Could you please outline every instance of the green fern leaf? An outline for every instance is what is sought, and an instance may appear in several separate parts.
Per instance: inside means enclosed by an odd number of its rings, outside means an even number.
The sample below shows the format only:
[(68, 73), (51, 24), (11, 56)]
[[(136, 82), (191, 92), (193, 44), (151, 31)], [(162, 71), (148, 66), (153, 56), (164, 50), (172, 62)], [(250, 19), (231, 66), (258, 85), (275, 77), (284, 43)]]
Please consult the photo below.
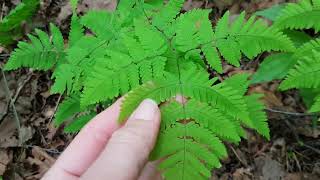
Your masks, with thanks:
[[(132, 59), (128, 56), (119, 52), (111, 51), (111, 59), (100, 59), (101, 63), (97, 63), (98, 65), (94, 67), (94, 74), (88, 77), (87, 82), (85, 86), (82, 98), (82, 104), (84, 106), (116, 97), (127, 92), (138, 85), (142, 82), (146, 82), (154, 78), (161, 77), (163, 76), (166, 58), (160, 56), (153, 58), (148, 58), (138, 63), (132, 62)], [(100, 89), (97, 93), (96, 89)]]
[(53, 94), (59, 93), (62, 94), (67, 90), (68, 90), (67, 94), (70, 94), (72, 91), (73, 83), (73, 79), (76, 75), (78, 71), (75, 67), (69, 64), (62, 64), (57, 67), (52, 76), (52, 79), (55, 79), (55, 83), (54, 84), (51, 88), (50, 92)]
[(75, 12), (77, 7), (78, 3), (79, 0), (70, 0), (71, 7), (73, 11), (74, 12)]
[(57, 33), (53, 25), (52, 27), (54, 32), (53, 36), (57, 36), (52, 38), (54, 42), (51, 41), (48, 35), (44, 32), (40, 30), (36, 30), (37, 37), (29, 34), (28, 36), (31, 41), (30, 44), (25, 42), (19, 42), (18, 47), (11, 55), (8, 62), (5, 66), (5, 70), (14, 70), (21, 67), (26, 67), (33, 68), (41, 70), (46, 70), (51, 68), (58, 62), (65, 58), (65, 54), (61, 48), (61, 44), (56, 42), (57, 38), (61, 38), (59, 33)]
[(58, 52), (63, 52), (64, 50), (64, 40), (61, 32), (58, 27), (51, 23), (50, 22), (50, 27), (52, 39), (52, 43), (55, 48), (56, 48)]
[[(209, 131), (204, 128), (193, 123), (189, 123), (185, 125), (178, 123), (171, 128), (164, 131), (160, 133), (157, 143), (156, 147), (151, 156), (153, 159), (157, 159), (167, 157), (159, 166), (160, 170), (164, 171), (164, 176), (168, 179), (180, 179), (184, 177), (188, 177), (191, 179), (206, 179), (210, 177), (212, 168), (219, 168), (221, 165), (219, 161), (219, 156), (215, 153), (220, 151), (225, 157), (226, 153), (224, 145)], [(171, 171), (177, 172), (172, 174)], [(169, 149), (168, 146), (172, 146)]]
[(176, 17), (180, 12), (184, 3), (184, 0), (170, 0), (160, 11), (153, 19), (152, 24), (153, 22), (153, 25), (162, 30), (166, 29), (170, 24), (172, 22), (173, 22)]
[(296, 60), (300, 59), (304, 57), (307, 57), (312, 58), (313, 54), (313, 51), (317, 51), (320, 52), (320, 40), (319, 38), (317, 39), (311, 40), (301, 45), (295, 52), (292, 57), (293, 61), (298, 61)]
[(315, 101), (313, 105), (311, 107), (309, 111), (310, 112), (319, 112), (320, 110), (320, 96), (317, 96), (315, 99)]
[[(237, 132), (236, 128), (234, 121), (236, 120), (227, 115), (223, 112), (205, 103), (202, 103), (194, 100), (190, 100), (184, 105), (180, 104), (176, 102), (173, 102), (168, 105), (161, 107), (162, 117), (162, 123), (161, 128), (169, 128), (173, 124), (178, 121), (182, 119), (193, 119), (197, 124), (201, 124), (204, 127), (210, 129), (210, 131), (220, 138), (230, 141), (235, 142), (239, 142), (240, 138)], [(221, 131), (222, 128), (225, 131)]]
[(237, 19), (230, 26), (229, 19), (229, 12), (227, 12), (219, 21), (216, 27), (215, 36), (216, 45), (224, 58), (231, 64), (238, 66), (241, 55), (240, 51), (245, 55), (250, 59), (251, 59), (260, 53), (266, 51), (292, 51), (295, 49), (293, 44), (288, 37), (283, 34), (283, 33), (272, 27), (268, 27), (261, 19), (255, 20), (257, 17), (253, 16), (246, 22), (244, 22), (245, 13), (241, 13)]
[(61, 124), (66, 120), (71, 117), (76, 113), (80, 112), (81, 111), (80, 104), (80, 96), (77, 94), (73, 94), (67, 98), (60, 104), (58, 109), (55, 115), (55, 125), (57, 125), (57, 126)]
[(95, 113), (91, 113), (89, 114), (83, 115), (75, 119), (69, 124), (64, 128), (64, 131), (67, 133), (75, 133), (81, 130), (83, 126), (84, 127), (96, 114)]
[(142, 20), (138, 20), (134, 21), (135, 33), (141, 43), (141, 45), (144, 49), (147, 57), (150, 57), (163, 54), (167, 49), (166, 41), (161, 33), (154, 28), (150, 25), (144, 20), (140, 19)]
[(81, 18), (81, 24), (86, 27), (90, 29), (96, 35), (101, 38), (108, 39), (109, 39), (112, 37), (115, 30), (114, 29), (112, 21), (112, 14), (104, 10), (92, 10), (88, 12), (83, 16)]
[(286, 6), (284, 10), (281, 11), (281, 15), (277, 18), (274, 25), (278, 28), (283, 29), (307, 29), (314, 28), (317, 33), (320, 29), (320, 23), (318, 23), (318, 17), (320, 17), (320, 1), (318, 0), (300, 0), (299, 3), (290, 3)]
[(196, 99), (202, 102), (208, 103), (224, 111), (228, 111), (232, 116), (236, 117), (247, 118), (246, 110), (246, 106), (244, 100), (242, 96), (238, 95), (238, 92), (223, 84), (219, 84), (212, 87), (211, 86), (213, 82), (209, 80), (206, 74), (202, 72), (198, 72), (194, 69), (189, 70), (181, 72), (181, 77), (174, 76), (169, 74), (163, 79), (156, 80), (139, 87), (127, 95), (126, 100), (122, 105), (122, 110), (119, 117), (120, 122), (126, 119), (133, 111), (139, 104), (143, 99), (150, 98), (156, 100), (158, 103), (163, 102), (176, 95), (176, 94), (180, 94), (186, 97), (191, 97)]
[(265, 112), (264, 111), (265, 108), (264, 105), (258, 100), (263, 96), (259, 94), (253, 94), (255, 95), (246, 96), (246, 102), (248, 106), (249, 115), (250, 119), (250, 124), (247, 123), (242, 121), (245, 125), (247, 125), (251, 128), (255, 129), (260, 134), (264, 136), (265, 138), (270, 139), (270, 134), (267, 122), (267, 117)]
[(287, 76), (283, 82), (281, 84), (279, 88), (282, 90), (286, 90), (292, 88), (318, 88), (320, 85), (320, 81), (318, 77), (320, 77), (320, 53), (314, 51), (313, 56), (314, 57), (306, 57), (302, 59), (298, 60), (298, 61), (294, 68), (289, 71)]
[(80, 22), (80, 20), (78, 16), (74, 13), (73, 14), (71, 18), (71, 23), (69, 37), (69, 46), (71, 47), (80, 39), (84, 36), (84, 30)]
[(222, 82), (228, 86), (229, 86), (238, 91), (240, 95), (244, 95), (247, 91), (250, 83), (249, 82), (248, 77), (249, 79), (249, 74), (247, 73), (243, 73), (239, 74), (236, 74), (230, 77)]
[(32, 16), (38, 7), (40, 3), (40, 1), (38, 0), (24, 0), (18, 5), (17, 5), (15, 9), (11, 11), (8, 15), (4, 17), (0, 23), (0, 32), (7, 32), (15, 28), (20, 25), (21, 22), (26, 20)]

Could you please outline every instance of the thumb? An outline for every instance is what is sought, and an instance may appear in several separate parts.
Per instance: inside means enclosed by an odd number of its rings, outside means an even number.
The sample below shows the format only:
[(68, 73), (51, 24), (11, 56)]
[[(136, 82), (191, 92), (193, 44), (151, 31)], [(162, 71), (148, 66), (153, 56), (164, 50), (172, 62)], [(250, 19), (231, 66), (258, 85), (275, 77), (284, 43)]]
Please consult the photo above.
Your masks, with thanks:
[(82, 177), (82, 179), (108, 179), (125, 180), (138, 179), (141, 170), (142, 170), (148, 159), (149, 155), (153, 148), (156, 140), (160, 124), (160, 112), (158, 106), (153, 100), (147, 99), (144, 100), (130, 117), (124, 126), (115, 132), (110, 139), (105, 149), (91, 167), (86, 171)]

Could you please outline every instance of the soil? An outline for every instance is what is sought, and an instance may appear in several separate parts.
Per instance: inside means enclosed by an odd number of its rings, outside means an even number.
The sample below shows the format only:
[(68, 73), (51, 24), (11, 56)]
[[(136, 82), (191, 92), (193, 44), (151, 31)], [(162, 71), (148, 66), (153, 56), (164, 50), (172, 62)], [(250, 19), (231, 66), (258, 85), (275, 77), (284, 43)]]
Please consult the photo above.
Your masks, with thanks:
[[(264, 101), (267, 106), (267, 110), (271, 132), (271, 140), (267, 141), (252, 131), (248, 130), (248, 138), (243, 140), (239, 145), (227, 144), (230, 157), (224, 160), (222, 168), (215, 170), (213, 179), (230, 180), (228, 179), (243, 180), (259, 179), (264, 180), (315, 180), (320, 179), (320, 128), (317, 124), (317, 117), (306, 113), (306, 108), (298, 92), (294, 91), (278, 92), (279, 81), (251, 86), (248, 93), (260, 92), (265, 94)], [(28, 69), (22, 69), (12, 72), (7, 72), (0, 74), (0, 175), (5, 179), (24, 179), (29, 180), (40, 179), (51, 166), (59, 155), (72, 140), (75, 134), (66, 134), (62, 131), (62, 127), (54, 127), (52, 122), (57, 106), (64, 96), (50, 94), (49, 90), (52, 83), (51, 72), (35, 71)], [(43, 0), (40, 9), (31, 22), (23, 25), (25, 33), (31, 32), (35, 28), (47, 30), (50, 21), (57, 24), (66, 36), (69, 29), (71, 11), (70, 6), (66, 0)], [(213, 8), (212, 19), (214, 24), (226, 10), (230, 10), (232, 14), (237, 14), (244, 10), (250, 14), (258, 10), (277, 4), (285, 2), (285, 0), (244, 0), (240, 1), (232, 0), (223, 0), (205, 1), (187, 0), (183, 10), (189, 10), (193, 8)], [(78, 10), (78, 14), (83, 14), (89, 9), (96, 8), (110, 10), (114, 9), (117, 0), (81, 0)], [(244, 61), (242, 67), (238, 68), (225, 65), (225, 73), (220, 78), (244, 71), (251, 73), (255, 72), (259, 64), (267, 54), (263, 54), (250, 62)], [(21, 1), (19, 0), (0, 0), (0, 16), (5, 15)], [(0, 46), (0, 68), (5, 63), (14, 46), (5, 48)], [(15, 110), (11, 107), (14, 103)]]

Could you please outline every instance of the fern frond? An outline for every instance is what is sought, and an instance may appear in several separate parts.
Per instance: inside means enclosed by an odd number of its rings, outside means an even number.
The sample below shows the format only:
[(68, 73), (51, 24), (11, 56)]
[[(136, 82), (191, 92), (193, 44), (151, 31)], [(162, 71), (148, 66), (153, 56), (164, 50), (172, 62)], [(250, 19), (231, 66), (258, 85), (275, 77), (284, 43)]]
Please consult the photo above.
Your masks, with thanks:
[(320, 79), (319, 81), (320, 73), (320, 52), (315, 52), (315, 50), (312, 57), (306, 57), (302, 59), (298, 60), (298, 61), (294, 68), (289, 71), (287, 76), (283, 82), (281, 84), (279, 88), (282, 90), (286, 90), (292, 88), (318, 88), (320, 85)]
[(141, 45), (144, 49), (147, 57), (150, 57), (163, 54), (167, 49), (167, 46), (166, 41), (163, 35), (143, 19), (139, 19), (134, 21), (135, 34), (138, 38), (141, 44)]
[[(82, 97), (82, 105), (87, 105), (113, 98), (124, 94), (133, 88), (140, 84), (140, 82), (145, 82), (149, 81), (154, 78), (161, 77), (163, 76), (166, 58), (160, 56), (153, 58), (149, 58), (145, 59), (138, 63), (133, 62), (131, 58), (127, 55), (123, 54), (119, 52), (111, 52), (111, 59), (100, 59), (101, 63), (97, 63), (93, 70), (94, 73), (90, 76), (88, 78), (86, 82)], [(99, 91), (97, 92), (97, 88)]]
[(180, 94), (186, 97), (190, 97), (209, 104), (229, 113), (233, 116), (236, 117), (246, 118), (248, 115), (244, 112), (246, 112), (246, 105), (241, 95), (235, 90), (223, 84), (219, 84), (212, 87), (211, 86), (213, 82), (209, 80), (207, 74), (201, 71), (200, 72), (194, 69), (190, 69), (182, 72), (180, 77), (168, 74), (165, 78), (156, 80), (143, 85), (137, 88), (133, 91), (129, 93), (125, 99), (126, 99), (122, 105), (122, 111), (119, 120), (122, 121), (126, 119), (133, 111), (139, 104), (143, 99), (150, 98), (158, 102), (158, 103), (163, 102), (178, 94)]
[[(197, 124), (201, 124), (204, 128), (208, 128), (213, 133), (217, 136), (225, 140), (235, 142), (239, 142), (240, 138), (238, 134), (234, 123), (235, 119), (229, 116), (225, 113), (220, 111), (220, 110), (208, 105), (209, 104), (199, 102), (194, 100), (189, 100), (185, 105), (181, 104), (177, 102), (172, 102), (165, 106), (161, 107), (162, 117), (162, 123), (161, 128), (169, 128), (173, 124), (177, 122), (182, 119), (190, 119), (194, 120)], [(222, 128), (225, 131), (221, 131)]]
[(320, 95), (318, 95), (315, 99), (315, 101), (313, 105), (311, 107), (309, 111), (310, 112), (319, 112), (320, 110)]
[(108, 39), (110, 39), (115, 31), (113, 25), (115, 24), (113, 23), (112, 22), (112, 17), (113, 15), (111, 13), (104, 10), (92, 10), (88, 12), (83, 16), (81, 17), (81, 21), (80, 21), (82, 25), (90, 29), (96, 35), (101, 38)]
[(184, 177), (191, 179), (205, 179), (211, 177), (211, 168), (219, 168), (221, 165), (218, 158), (226, 156), (226, 151), (224, 146), (219, 139), (216, 138), (211, 132), (200, 126), (193, 123), (189, 123), (185, 125), (178, 123), (171, 128), (164, 131), (160, 133), (155, 149), (151, 155), (152, 159), (158, 159), (162, 158), (167, 157), (159, 166), (160, 170), (165, 172), (162, 174), (168, 179), (180, 179)]
[(62, 64), (57, 67), (52, 75), (51, 79), (55, 79), (55, 82), (51, 88), (50, 92), (53, 94), (59, 93), (62, 94), (67, 90), (67, 94), (70, 94), (72, 91), (73, 84), (74, 80), (73, 79), (77, 74), (79, 71), (77, 68), (70, 64)]
[(228, 78), (223, 81), (223, 84), (225, 84), (233, 89), (238, 91), (240, 95), (243, 95), (247, 92), (249, 85), (250, 84), (248, 79), (250, 75), (247, 73), (244, 73), (240, 74), (236, 74)]
[(189, 50), (194, 49), (198, 47), (203, 44), (211, 43), (213, 39), (213, 35), (211, 23), (208, 18), (209, 16), (210, 10), (207, 10), (195, 9), (181, 15), (177, 18), (175, 22), (176, 34), (174, 44), (176, 49), (180, 51), (185, 52)]
[(56, 27), (52, 25), (51, 28), (53, 28), (53, 35), (52, 33), (53, 38), (51, 40), (46, 33), (40, 30), (36, 30), (37, 37), (30, 34), (28, 36), (31, 41), (30, 43), (22, 42), (18, 42), (18, 46), (15, 50), (11, 55), (8, 62), (5, 66), (5, 70), (14, 70), (21, 67), (27, 67), (42, 70), (46, 70), (52, 68), (58, 61), (62, 61), (65, 57), (65, 53), (62, 50), (61, 35)]
[(217, 24), (214, 38), (216, 43), (216, 45), (223, 57), (232, 65), (239, 66), (239, 61), (241, 57), (241, 52), (250, 59), (251, 59), (260, 53), (266, 51), (292, 51), (295, 49), (293, 44), (288, 37), (283, 34), (283, 33), (272, 27), (268, 27), (260, 18), (256, 20), (255, 16), (250, 17), (248, 21), (244, 22), (245, 17), (245, 13), (241, 13), (237, 19), (231, 24), (229, 21), (229, 12), (226, 12), (224, 16), (221, 18)]
[(79, 94), (72, 94), (62, 102), (59, 106), (57, 111), (55, 115), (55, 121), (54, 121), (57, 126), (61, 124), (66, 120), (71, 117), (76, 113), (80, 112), (81, 111), (80, 104), (80, 98)]
[(317, 33), (320, 29), (320, 24), (318, 23), (318, 19), (320, 16), (320, 1), (318, 0), (300, 0), (299, 3), (290, 3), (281, 11), (281, 15), (277, 18), (274, 24), (277, 28), (284, 29), (307, 29), (314, 28)]
[(84, 36), (84, 30), (80, 22), (80, 20), (78, 16), (74, 13), (73, 14), (71, 18), (71, 22), (69, 36), (68, 41), (69, 39), (69, 46), (71, 47), (80, 39)]
[[(168, 48), (165, 40), (161, 33), (153, 28), (142, 19), (136, 19), (134, 22), (134, 33), (122, 34), (121, 37), (117, 43), (122, 44), (119, 46), (115, 46), (114, 49), (106, 50), (108, 58), (100, 58), (97, 62), (92, 75), (88, 77), (83, 93), (82, 100), (82, 104), (86, 105), (102, 101), (108, 99), (116, 97), (127, 92), (138, 85), (156, 78), (163, 76), (167, 58), (162, 56)], [(97, 88), (102, 90), (100, 95), (95, 92)]]
[(180, 12), (184, 3), (184, 0), (170, 0), (165, 6), (164, 5), (158, 14), (154, 17), (152, 22), (153, 24), (153, 25), (162, 30), (166, 29), (174, 20), (176, 17)]
[(88, 113), (90, 114), (86, 114), (79, 117), (75, 119), (69, 124), (64, 128), (64, 131), (67, 133), (75, 133), (81, 130), (85, 125), (86, 124), (97, 114), (94, 113)]
[(259, 94), (252, 94), (254, 95), (247, 96), (245, 97), (248, 108), (250, 120), (250, 124), (246, 123), (243, 120), (242, 122), (246, 125), (247, 125), (251, 128), (255, 129), (260, 134), (264, 136), (265, 138), (270, 139), (270, 134), (268, 126), (266, 113), (264, 111), (265, 108), (262, 102), (259, 102), (259, 99), (263, 96)]
[(40, 3), (40, 1), (38, 0), (24, 0), (18, 5), (17, 5), (15, 9), (11, 11), (8, 15), (4, 17), (0, 23), (0, 32), (7, 32), (15, 28), (20, 25), (21, 22), (26, 20), (32, 16), (38, 7)]
[(311, 57), (311, 59), (313, 55), (313, 51), (317, 51), (320, 52), (320, 38), (312, 40), (311, 40), (305, 43), (298, 48), (294, 53), (292, 58), (295, 62), (296, 61), (299, 59), (306, 57)]

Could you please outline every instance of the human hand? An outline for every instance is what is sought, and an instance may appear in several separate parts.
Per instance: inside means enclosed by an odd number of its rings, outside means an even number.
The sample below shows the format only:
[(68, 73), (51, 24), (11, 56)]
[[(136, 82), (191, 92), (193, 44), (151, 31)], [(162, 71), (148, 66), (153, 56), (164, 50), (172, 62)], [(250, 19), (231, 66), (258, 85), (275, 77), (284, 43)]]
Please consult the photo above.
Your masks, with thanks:
[(111, 180), (138, 180), (160, 179), (160, 175), (156, 172), (155, 163), (147, 163), (149, 155), (153, 148), (156, 140), (160, 124), (160, 112), (156, 103), (149, 99), (144, 100), (129, 118), (127, 122), (121, 127), (117, 121), (120, 110), (121, 99), (107, 109), (99, 114), (84, 127), (61, 155), (53, 166), (46, 174), (43, 178), (43, 180), (94, 180), (110, 179)]

